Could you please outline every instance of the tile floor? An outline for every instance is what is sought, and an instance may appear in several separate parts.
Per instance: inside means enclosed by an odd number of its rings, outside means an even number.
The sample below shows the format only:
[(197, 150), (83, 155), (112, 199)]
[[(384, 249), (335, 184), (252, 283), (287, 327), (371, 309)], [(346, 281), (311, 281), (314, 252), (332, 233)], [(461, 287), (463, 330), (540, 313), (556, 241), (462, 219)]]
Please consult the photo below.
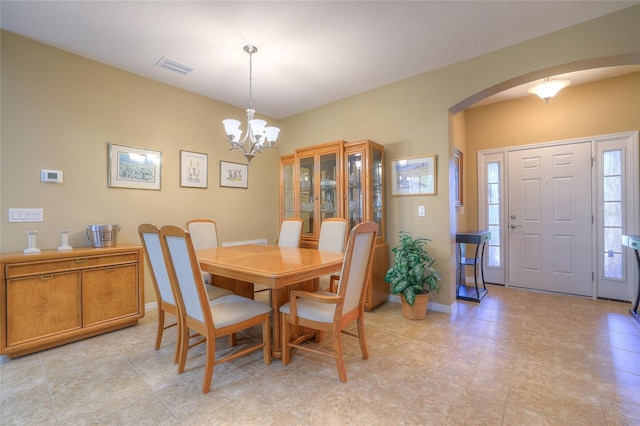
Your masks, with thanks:
[[(150, 311), (137, 326), (12, 360), (0, 358), (0, 425), (158, 424), (163, 425), (235, 424), (338, 425), (466, 425), (640, 425), (640, 328), (628, 315), (629, 304), (546, 294), (489, 286), (489, 293), (480, 305), (461, 301), (454, 315), (430, 311), (423, 322), (403, 319), (398, 304), (388, 302), (366, 316), (370, 358), (362, 360), (356, 340), (345, 336), (348, 383), (340, 383), (332, 359), (297, 352), (286, 368), (277, 360), (265, 367), (260, 352), (216, 367), (210, 393), (200, 394), (203, 367), (202, 350), (192, 350), (185, 373), (179, 376), (172, 361), (175, 333), (169, 332), (160, 350), (154, 351), (156, 311)], [(259, 338), (257, 330), (244, 338)]]

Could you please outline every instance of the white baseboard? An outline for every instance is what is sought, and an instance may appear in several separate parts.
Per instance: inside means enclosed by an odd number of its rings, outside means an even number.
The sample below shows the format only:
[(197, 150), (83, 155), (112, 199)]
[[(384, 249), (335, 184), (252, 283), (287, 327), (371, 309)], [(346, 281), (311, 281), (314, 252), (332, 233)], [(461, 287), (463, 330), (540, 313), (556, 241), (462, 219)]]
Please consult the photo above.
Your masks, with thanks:
[[(452, 305), (448, 306), (448, 305), (432, 302), (430, 301), (427, 306), (427, 308), (437, 312), (447, 313), (451, 314), (457, 310), (457, 302), (454, 301)], [(400, 295), (393, 295), (389, 294), (387, 301), (394, 303), (401, 303)]]

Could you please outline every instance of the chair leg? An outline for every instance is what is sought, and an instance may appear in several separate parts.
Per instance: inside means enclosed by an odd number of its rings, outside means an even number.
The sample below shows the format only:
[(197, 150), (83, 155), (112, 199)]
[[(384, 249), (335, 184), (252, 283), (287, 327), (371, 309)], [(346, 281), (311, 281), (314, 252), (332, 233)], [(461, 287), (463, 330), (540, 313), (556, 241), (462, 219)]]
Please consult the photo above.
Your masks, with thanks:
[(290, 326), (288, 322), (288, 316), (282, 312), (281, 317), (281, 322), (282, 326), (281, 330), (282, 340), (281, 344), (282, 358), (282, 362), (285, 367), (290, 361), (290, 348), (288, 345), (290, 338)]
[(179, 362), (180, 356), (181, 356), (182, 342), (181, 338), (182, 334), (182, 327), (180, 322), (178, 318), (177, 317), (176, 330), (177, 335), (176, 344), (176, 348), (174, 354), (174, 364)]
[(268, 365), (271, 364), (271, 345), (270, 326), (271, 328), (270, 321), (270, 315), (268, 312), (265, 316), (264, 321), (262, 325), (263, 337), (263, 352), (264, 364)]
[(340, 379), (343, 383), (347, 381), (346, 370), (343, 355), (342, 343), (341, 330), (335, 330), (334, 328), (333, 337), (334, 355), (336, 362), (338, 373)]
[(232, 347), (237, 345), (237, 338), (236, 333), (233, 333), (229, 335), (228, 338), (229, 345), (232, 346)]
[(184, 372), (189, 344), (189, 334), (190, 332), (188, 327), (180, 325), (178, 337), (179, 341), (178, 343), (179, 349), (180, 354), (178, 358), (178, 373), (180, 374)]
[(206, 362), (203, 381), (202, 391), (203, 395), (209, 392), (211, 383), (213, 376), (215, 364), (215, 354), (216, 350), (215, 343), (215, 338), (212, 338), (212, 336), (206, 336)]
[(362, 353), (363, 359), (368, 359), (369, 357), (364, 324), (364, 318), (362, 315), (358, 318), (357, 322), (358, 336), (361, 349)]
[(155, 346), (156, 351), (160, 348), (163, 335), (164, 327), (164, 323), (165, 317), (164, 312), (159, 306), (158, 309), (158, 324), (156, 341)]

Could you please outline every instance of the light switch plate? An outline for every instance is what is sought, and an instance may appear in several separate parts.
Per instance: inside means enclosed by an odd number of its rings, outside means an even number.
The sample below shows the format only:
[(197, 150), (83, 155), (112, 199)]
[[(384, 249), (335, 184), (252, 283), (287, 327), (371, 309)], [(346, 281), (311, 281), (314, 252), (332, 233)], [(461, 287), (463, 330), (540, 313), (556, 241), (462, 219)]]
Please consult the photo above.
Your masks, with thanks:
[(43, 208), (8, 208), (8, 222), (43, 222)]
[(420, 217), (424, 217), (425, 215), (425, 206), (418, 206), (418, 216)]

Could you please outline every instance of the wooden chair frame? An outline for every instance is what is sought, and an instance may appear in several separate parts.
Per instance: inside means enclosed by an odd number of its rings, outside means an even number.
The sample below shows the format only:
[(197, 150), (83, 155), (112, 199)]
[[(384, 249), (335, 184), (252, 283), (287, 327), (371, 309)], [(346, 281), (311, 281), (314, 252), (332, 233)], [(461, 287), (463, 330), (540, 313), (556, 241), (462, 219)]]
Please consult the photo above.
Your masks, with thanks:
[[(160, 229), (154, 225), (150, 224), (143, 224), (138, 227), (138, 231), (146, 260), (148, 264), (157, 302), (158, 315), (157, 332), (155, 346), (156, 351), (160, 348), (164, 330), (177, 326), (178, 331), (180, 328), (178, 308), (175, 302), (175, 295), (172, 289), (168, 270), (164, 256), (164, 252), (160, 235)], [(148, 246), (145, 234), (157, 235), (159, 247), (155, 248)], [(168, 285), (173, 300), (167, 300), (163, 295), (159, 285)], [(165, 312), (175, 316), (176, 322), (165, 326)], [(152, 260), (150, 253), (151, 250), (156, 250), (160, 250), (160, 259)], [(174, 363), (177, 363), (180, 349), (177, 344), (174, 356)], [(158, 284), (158, 278), (168, 281), (163, 284)], [(156, 261), (161, 259), (162, 266)], [(162, 267), (164, 270), (157, 270)]]
[[(335, 358), (339, 377), (342, 382), (347, 382), (346, 369), (344, 362), (342, 343), (342, 333), (358, 338), (363, 358), (368, 360), (368, 352), (364, 324), (364, 301), (371, 271), (378, 227), (376, 223), (370, 222), (363, 222), (352, 229), (349, 238), (341, 273), (342, 278), (336, 296), (326, 293), (295, 290), (290, 292), (289, 313), (286, 312), (287, 304), (281, 308), (282, 322), (282, 361), (284, 366), (290, 362), (290, 350), (294, 348)], [(371, 234), (367, 243), (367, 247), (365, 272), (358, 278), (363, 280), (358, 303), (355, 307), (345, 312), (344, 310), (350, 284), (355, 285), (357, 284), (348, 282), (352, 279), (351, 270), (354, 259), (355, 246), (361, 234)], [(326, 332), (331, 331), (333, 335), (333, 352), (329, 353), (301, 344), (303, 338), (291, 340), (290, 325), (295, 325)], [(334, 313), (332, 322), (325, 322), (304, 318), (298, 315), (298, 299), (324, 304), (335, 305)], [(346, 331), (345, 327), (357, 320), (357, 334)]]
[[(271, 308), (247, 298), (235, 295), (224, 296), (213, 301), (225, 302), (243, 299), (243, 303), (249, 302), (261, 306), (265, 312), (222, 327), (216, 327), (213, 320), (212, 310), (217, 308), (209, 304), (196, 255), (189, 232), (175, 226), (165, 226), (160, 230), (165, 252), (165, 257), (176, 297), (181, 325), (179, 338), (180, 342), (180, 350), (178, 366), (178, 373), (184, 372), (188, 349), (201, 343), (206, 343), (206, 359), (205, 370), (202, 387), (202, 394), (209, 391), (215, 366), (242, 356), (254, 351), (262, 349), (264, 364), (271, 364), (270, 325), (270, 314)], [(188, 258), (192, 277), (197, 294), (202, 320), (188, 313), (172, 252), (171, 243), (183, 238)], [(262, 343), (248, 346), (216, 360), (216, 338), (231, 335), (257, 325), (262, 325)], [(190, 330), (202, 334), (202, 339), (189, 346)]]

